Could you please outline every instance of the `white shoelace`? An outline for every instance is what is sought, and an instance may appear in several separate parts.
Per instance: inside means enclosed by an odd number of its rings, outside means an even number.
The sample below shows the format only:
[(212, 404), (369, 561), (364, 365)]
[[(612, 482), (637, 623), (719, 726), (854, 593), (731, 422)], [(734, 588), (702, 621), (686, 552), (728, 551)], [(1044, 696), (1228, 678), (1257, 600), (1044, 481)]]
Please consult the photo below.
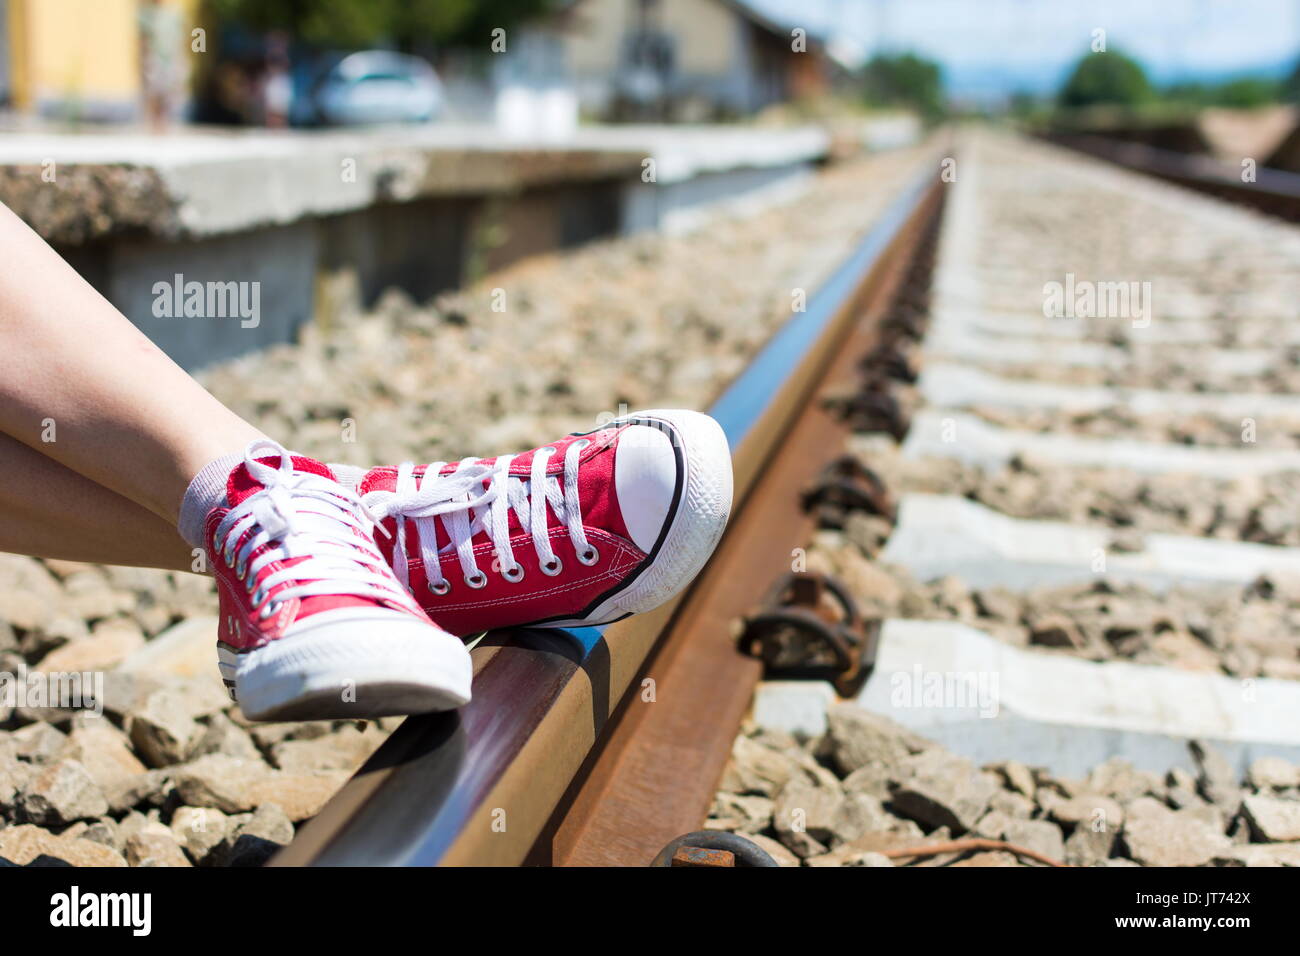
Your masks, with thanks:
[[(277, 612), (283, 601), (296, 597), (345, 594), (394, 601), (414, 609), (411, 598), (388, 571), (386, 562), (372, 542), (372, 529), (379, 523), (352, 491), (319, 475), (294, 470), (289, 453), (273, 441), (262, 439), (252, 442), (245, 451), (245, 464), (251, 476), (264, 487), (231, 509), (214, 530), (212, 549), (234, 570), (249, 591), (262, 620)], [(268, 563), (297, 558), (303, 559), (258, 581), (256, 576)], [(256, 460), (269, 452), (279, 456), (279, 467), (273, 467)], [(271, 599), (270, 590), (286, 582), (297, 582), (280, 590)], [(250, 560), (252, 553), (265, 545), (266, 549)], [(239, 539), (251, 531), (241, 546)]]
[[(367, 493), (361, 500), (378, 520), (391, 516), (398, 518), (393, 568), (402, 585), (410, 587), (406, 548), (406, 519), (413, 520), (430, 591), (441, 596), (452, 588), (443, 573), (442, 554), (455, 550), (465, 583), (472, 588), (483, 588), (488, 577), (478, 567), (473, 550), (473, 537), (484, 531), (493, 544), (498, 572), (514, 584), (523, 579), (525, 569), (515, 558), (509, 534), (509, 508), (513, 510), (522, 529), (529, 533), (543, 574), (557, 576), (564, 566), (551, 547), (547, 504), (563, 523), (581, 564), (592, 565), (599, 560), (599, 552), (586, 541), (578, 490), (578, 458), (588, 440), (570, 443), (564, 457), (563, 488), (556, 476), (546, 474), (547, 462), (558, 450), (546, 446), (534, 452), (528, 478), (508, 474), (514, 455), (502, 456), (489, 466), (474, 458), (463, 458), (449, 475), (440, 474), (445, 462), (430, 463), (421, 479), (415, 477), (413, 463), (405, 462), (398, 469), (395, 491), (378, 490)], [(437, 522), (441, 520), (448, 541), (440, 549), (437, 544)]]

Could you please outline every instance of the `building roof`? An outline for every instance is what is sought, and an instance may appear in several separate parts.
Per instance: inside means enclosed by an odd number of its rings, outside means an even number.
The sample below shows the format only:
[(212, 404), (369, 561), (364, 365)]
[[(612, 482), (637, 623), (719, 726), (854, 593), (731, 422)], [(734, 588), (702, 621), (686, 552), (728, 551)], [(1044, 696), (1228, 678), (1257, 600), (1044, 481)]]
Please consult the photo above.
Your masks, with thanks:
[(814, 36), (812, 31), (800, 24), (780, 22), (769, 14), (759, 10), (746, 0), (713, 0), (726, 7), (730, 8), (755, 25), (772, 34), (784, 38), (789, 38), (793, 29), (801, 27), (807, 31), (809, 40), (820, 45), (823, 41), (818, 37)]
[(783, 39), (789, 39), (793, 29), (802, 28), (806, 31), (809, 50), (827, 56), (845, 69), (853, 69), (861, 65), (865, 57), (865, 51), (861, 50), (858, 44), (852, 43), (842, 37), (827, 35), (813, 27), (805, 24), (781, 20), (764, 11), (759, 10), (748, 0), (713, 0), (731, 9), (761, 29)]
[[(810, 25), (781, 20), (764, 11), (757, 9), (750, 0), (701, 0), (701, 2), (715, 2), (731, 10), (758, 28), (785, 41), (791, 38), (791, 31), (796, 28), (805, 29), (810, 51), (826, 56), (844, 69), (852, 70), (860, 66), (866, 58), (865, 52), (860, 45), (841, 35), (828, 35)], [(547, 16), (560, 25), (572, 22), (572, 18), (584, 4), (593, 0), (564, 0)]]

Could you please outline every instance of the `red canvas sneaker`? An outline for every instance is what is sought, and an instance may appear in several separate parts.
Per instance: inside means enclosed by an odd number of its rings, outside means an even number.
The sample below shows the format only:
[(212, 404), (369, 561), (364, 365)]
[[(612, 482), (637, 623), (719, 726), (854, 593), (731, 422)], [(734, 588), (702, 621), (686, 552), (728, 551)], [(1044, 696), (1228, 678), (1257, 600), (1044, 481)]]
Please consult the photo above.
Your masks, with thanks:
[(272, 441), (253, 442), (227, 482), (227, 506), (211, 510), (205, 522), (205, 543), (218, 585), (221, 618), (217, 653), (224, 681), (248, 718), (265, 720), (357, 718), (453, 709), (469, 700), (472, 665), (463, 643), (432, 623), (397, 580), (375, 544), (373, 519), (355, 495), (337, 483), (326, 465), (290, 454)]
[(358, 494), (391, 534), (378, 541), (398, 577), (438, 625), (462, 636), (507, 626), (581, 626), (608, 623), (658, 606), (679, 592), (700, 571), (724, 531), (731, 504), (732, 472), (727, 442), (719, 425), (707, 415), (685, 410), (653, 410), (633, 414), (596, 431), (572, 435), (525, 453), (419, 466), (373, 468), (358, 484)]

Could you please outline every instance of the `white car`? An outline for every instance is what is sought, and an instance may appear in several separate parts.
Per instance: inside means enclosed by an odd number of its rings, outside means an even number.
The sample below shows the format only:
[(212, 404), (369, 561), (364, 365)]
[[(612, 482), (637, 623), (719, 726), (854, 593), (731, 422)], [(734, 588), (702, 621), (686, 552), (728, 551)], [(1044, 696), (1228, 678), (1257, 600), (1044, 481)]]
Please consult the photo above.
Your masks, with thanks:
[(323, 122), (338, 125), (429, 121), (439, 113), (443, 104), (442, 86), (433, 68), (420, 57), (386, 51), (366, 51), (349, 54), (332, 67), (316, 85), (313, 98), (317, 114)]

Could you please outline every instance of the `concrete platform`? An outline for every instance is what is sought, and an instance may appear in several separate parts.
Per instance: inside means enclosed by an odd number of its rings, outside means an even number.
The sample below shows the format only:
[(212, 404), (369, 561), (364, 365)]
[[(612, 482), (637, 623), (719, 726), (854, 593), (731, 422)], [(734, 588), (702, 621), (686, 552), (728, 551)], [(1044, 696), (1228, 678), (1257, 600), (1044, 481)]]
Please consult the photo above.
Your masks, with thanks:
[(1208, 414), (1225, 419), (1264, 418), (1285, 420), (1300, 419), (1300, 396), (1269, 393), (1264, 394), (1168, 391), (1154, 389), (1059, 385), (1049, 382), (1000, 376), (978, 369), (949, 362), (939, 361), (925, 364), (918, 384), (928, 404), (949, 408), (966, 408), (975, 406), (1081, 412), (1118, 408), (1140, 415), (1153, 414), (1189, 415)]
[[(9, 132), (0, 138), (0, 198), (52, 242), (75, 243), (130, 227), (163, 237), (199, 238), (365, 208), (376, 203), (515, 192), (559, 184), (613, 179), (640, 185), (646, 159), (654, 160), (654, 185), (673, 186), (704, 176), (730, 171), (806, 167), (827, 155), (830, 135), (815, 127), (771, 130), (733, 127), (586, 127), (563, 141), (528, 141), (507, 136), (488, 126), (430, 124), (339, 131), (232, 131), (190, 127), (162, 136), (127, 132), (68, 134)], [(54, 214), (33, 183), (51, 190), (78, 189), (87, 221)], [(100, 175), (106, 167), (134, 172), (133, 206), (146, 214), (134, 216), (104, 195), (117, 183)], [(53, 162), (55, 181), (46, 183), (40, 173)]]
[[(1110, 549), (1111, 531), (1059, 522), (1016, 519), (959, 496), (908, 494), (901, 499), (898, 522), (881, 556), (882, 561), (905, 568), (923, 582), (953, 574), (975, 588), (999, 587), (1022, 592), (1038, 586), (1085, 582), (1099, 577), (1144, 584), (1161, 591), (1173, 586), (1212, 583), (1245, 584), (1267, 571), (1300, 574), (1300, 549), (1183, 535), (1146, 534), (1142, 552), (1123, 552)], [(1104, 572), (1095, 571), (1099, 557), (1104, 560)]]
[(1147, 473), (1187, 473), (1227, 479), (1241, 476), (1300, 470), (1300, 450), (1276, 450), (1247, 446), (1241, 448), (1182, 445), (1040, 433), (1002, 428), (969, 414), (925, 408), (916, 414), (902, 448), (904, 456), (915, 459), (929, 457), (952, 458), (985, 468), (1001, 468), (1016, 455), (1030, 455), (1036, 459), (1066, 465), (1124, 469)]
[(1174, 765), (1192, 769), (1185, 742), (1194, 738), (1211, 741), (1240, 772), (1260, 756), (1277, 756), (1300, 763), (1300, 682), (1260, 678), (1246, 681), (1219, 675), (1116, 662), (1096, 663), (1012, 647), (974, 629), (956, 623), (892, 620), (884, 624), (875, 670), (857, 701), (980, 763), (1013, 758), (1066, 776), (1081, 777), (1104, 760), (1120, 756), (1141, 768), (1163, 773)]
[[(424, 125), (337, 131), (184, 129), (162, 136), (120, 131), (67, 134), (15, 131), (0, 136), (0, 199), (31, 224), (95, 287), (179, 363), (191, 370), (292, 338), (315, 314), (318, 279), (344, 269), (355, 273), (365, 306), (387, 288), (399, 288), (419, 301), (462, 283), (470, 269), (496, 270), (522, 258), (598, 239), (653, 229), (686, 230), (720, 216), (746, 212), (798, 197), (831, 149), (831, 135), (821, 128), (661, 127), (585, 127), (562, 141), (528, 141), (505, 135), (491, 126)], [(192, 289), (235, 288), (260, 302), (258, 315), (159, 316), (157, 285), (171, 283)]]

